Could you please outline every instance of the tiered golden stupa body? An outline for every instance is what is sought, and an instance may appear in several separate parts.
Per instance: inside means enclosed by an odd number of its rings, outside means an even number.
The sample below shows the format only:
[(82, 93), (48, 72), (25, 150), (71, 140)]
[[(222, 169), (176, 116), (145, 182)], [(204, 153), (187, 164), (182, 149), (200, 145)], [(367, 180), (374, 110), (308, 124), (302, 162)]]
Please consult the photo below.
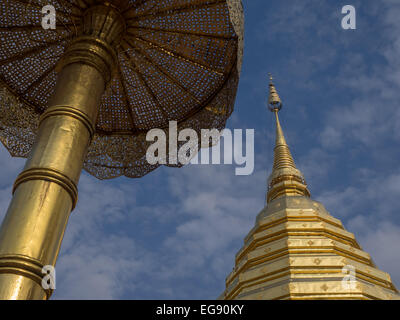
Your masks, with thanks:
[(400, 299), (398, 292), (392, 283), (389, 275), (376, 267), (369, 254), (363, 251), (352, 233), (346, 231), (341, 222), (329, 214), (322, 204), (311, 199), (303, 174), (296, 167), (283, 133), (277, 113), (283, 106), (271, 78), (269, 104), (270, 110), (274, 112), (276, 119), (276, 145), (274, 151), (274, 162), (273, 169), (268, 181), (267, 205), (257, 216), (255, 226), (245, 238), (244, 245), (236, 255), (234, 268), (226, 280), (226, 289), (219, 299), (249, 299), (253, 300), (290, 299)]

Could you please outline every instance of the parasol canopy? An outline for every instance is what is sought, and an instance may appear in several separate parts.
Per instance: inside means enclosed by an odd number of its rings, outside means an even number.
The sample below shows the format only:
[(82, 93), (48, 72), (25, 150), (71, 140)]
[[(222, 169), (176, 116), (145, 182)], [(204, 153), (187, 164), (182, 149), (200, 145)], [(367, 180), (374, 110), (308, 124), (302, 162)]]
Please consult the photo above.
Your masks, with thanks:
[[(117, 5), (125, 20), (126, 30), (117, 49), (118, 65), (103, 96), (96, 125), (96, 131), (85, 160), (84, 169), (98, 178), (107, 179), (121, 176), (140, 177), (157, 168), (146, 161), (146, 151), (150, 143), (146, 141), (147, 132), (155, 127), (168, 131), (170, 121), (178, 121), (178, 129), (191, 128), (200, 133), (201, 129), (223, 129), (233, 109), (239, 78), (243, 48), (243, 8), (240, 0), (121, 0), (111, 2)], [(87, 0), (8, 0), (0, 2), (0, 139), (12, 156), (27, 157), (32, 148), (39, 125), (39, 119), (46, 109), (56, 84), (57, 68), (65, 50), (74, 38), (83, 32), (83, 16), (88, 7), (105, 1)], [(52, 5), (56, 10), (56, 29), (43, 29), (42, 24), (42, 7)]]

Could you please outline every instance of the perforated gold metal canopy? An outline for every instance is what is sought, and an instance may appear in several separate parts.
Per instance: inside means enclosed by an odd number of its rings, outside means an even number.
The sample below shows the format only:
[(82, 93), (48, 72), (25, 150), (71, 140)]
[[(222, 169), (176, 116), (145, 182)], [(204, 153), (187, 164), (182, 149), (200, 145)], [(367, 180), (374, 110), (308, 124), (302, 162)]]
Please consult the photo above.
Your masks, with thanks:
[[(202, 129), (222, 129), (233, 110), (241, 65), (243, 46), (243, 12), (241, 0), (121, 0), (119, 8), (126, 22), (126, 31), (118, 51), (118, 66), (102, 99), (94, 138), (89, 148), (84, 167), (91, 174), (101, 179), (113, 178), (123, 175), (130, 177), (140, 177), (155, 169), (159, 165), (150, 165), (146, 160), (146, 151), (150, 143), (146, 141), (146, 133), (153, 128), (168, 129), (169, 121), (178, 121), (178, 129), (191, 128), (198, 132)], [(90, 0), (5, 0), (0, 2), (0, 139), (12, 156), (27, 157), (33, 145), (39, 122), (39, 117), (46, 109), (56, 83), (57, 67), (66, 47), (82, 31), (82, 18), (86, 8), (100, 1)], [(42, 28), (42, 6), (53, 5), (56, 10), (56, 30)]]

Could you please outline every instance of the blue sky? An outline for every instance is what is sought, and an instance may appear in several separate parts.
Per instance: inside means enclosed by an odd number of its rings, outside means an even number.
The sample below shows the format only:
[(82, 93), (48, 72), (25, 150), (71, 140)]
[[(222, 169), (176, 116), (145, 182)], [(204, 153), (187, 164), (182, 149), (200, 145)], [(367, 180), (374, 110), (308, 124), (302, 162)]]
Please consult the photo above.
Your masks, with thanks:
[[(265, 204), (266, 180), (271, 170), (275, 129), (272, 114), (266, 109), (268, 72), (274, 73), (276, 86), (285, 105), (279, 116), (298, 168), (303, 171), (313, 198), (322, 202), (334, 217), (341, 219), (349, 231), (353, 232), (364, 250), (368, 252), (380, 269), (390, 273), (396, 285), (400, 286), (400, 222), (398, 199), (400, 194), (400, 168), (399, 164), (400, 118), (400, 5), (398, 0), (364, 1), (292, 0), (244, 0), (246, 24), (244, 61), (235, 110), (227, 125), (231, 129), (255, 129), (255, 170), (251, 176), (235, 176), (235, 166), (193, 165), (179, 169), (162, 167), (141, 179), (120, 178), (108, 181), (99, 181), (83, 172), (79, 186), (80, 196), (77, 208), (71, 215), (57, 265), (57, 288), (54, 299), (216, 299), (224, 289), (225, 278), (234, 266), (234, 254), (242, 247), (243, 239), (254, 224), (256, 216)], [(4, 147), (0, 149), (0, 219), (4, 214), (11, 197), (11, 186), (25, 160), (11, 158)], [(341, 29), (342, 6), (353, 4), (357, 11), (357, 30)]]

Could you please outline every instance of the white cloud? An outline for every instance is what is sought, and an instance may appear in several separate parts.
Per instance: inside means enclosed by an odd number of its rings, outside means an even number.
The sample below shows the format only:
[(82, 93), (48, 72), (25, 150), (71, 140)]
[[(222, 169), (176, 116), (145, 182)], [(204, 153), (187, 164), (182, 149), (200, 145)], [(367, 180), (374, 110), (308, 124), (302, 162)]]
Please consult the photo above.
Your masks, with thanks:
[[(176, 226), (176, 232), (167, 237), (164, 244), (165, 250), (174, 258), (175, 268), (167, 275), (173, 278), (192, 277), (198, 272), (203, 272), (207, 269), (207, 277), (204, 281), (215, 287), (217, 281), (225, 278), (234, 265), (234, 256), (240, 247), (243, 240), (248, 231), (253, 227), (256, 215), (264, 206), (262, 187), (265, 186), (266, 172), (257, 173), (251, 176), (236, 177), (232, 167), (222, 166), (198, 166), (183, 168), (179, 175), (170, 175), (169, 182), (177, 196), (181, 209), (185, 214), (182, 221)], [(207, 298), (214, 298), (220, 294), (215, 291), (215, 297), (202, 291), (200, 296)], [(224, 285), (223, 281), (216, 285), (223, 290)], [(203, 279), (204, 273), (197, 280)]]
[(342, 144), (342, 138), (341, 134), (336, 128), (331, 126), (332, 127), (326, 127), (322, 132), (320, 136), (321, 143), (324, 148), (329, 149), (334, 149), (338, 147)]
[(126, 291), (135, 292), (137, 283), (142, 283), (138, 280), (141, 273), (148, 272), (151, 265), (150, 255), (144, 249), (137, 245), (133, 237), (129, 237), (118, 230), (112, 230), (128, 219), (130, 209), (135, 207), (134, 186), (122, 183), (117, 186), (83, 175), (80, 184), (80, 200), (76, 210), (71, 215), (62, 246), (61, 254), (58, 261), (56, 269), (58, 282), (55, 299), (116, 299), (121, 297)]
[(139, 276), (143, 274), (148, 273), (151, 266), (151, 261), (143, 250), (137, 247), (133, 239), (121, 236), (111, 235), (97, 232), (99, 236), (90, 239), (86, 237), (81, 242), (77, 243), (61, 256), (57, 265), (57, 277), (58, 280), (55, 298), (60, 299), (117, 299), (122, 297), (126, 291), (133, 293), (146, 283)]

